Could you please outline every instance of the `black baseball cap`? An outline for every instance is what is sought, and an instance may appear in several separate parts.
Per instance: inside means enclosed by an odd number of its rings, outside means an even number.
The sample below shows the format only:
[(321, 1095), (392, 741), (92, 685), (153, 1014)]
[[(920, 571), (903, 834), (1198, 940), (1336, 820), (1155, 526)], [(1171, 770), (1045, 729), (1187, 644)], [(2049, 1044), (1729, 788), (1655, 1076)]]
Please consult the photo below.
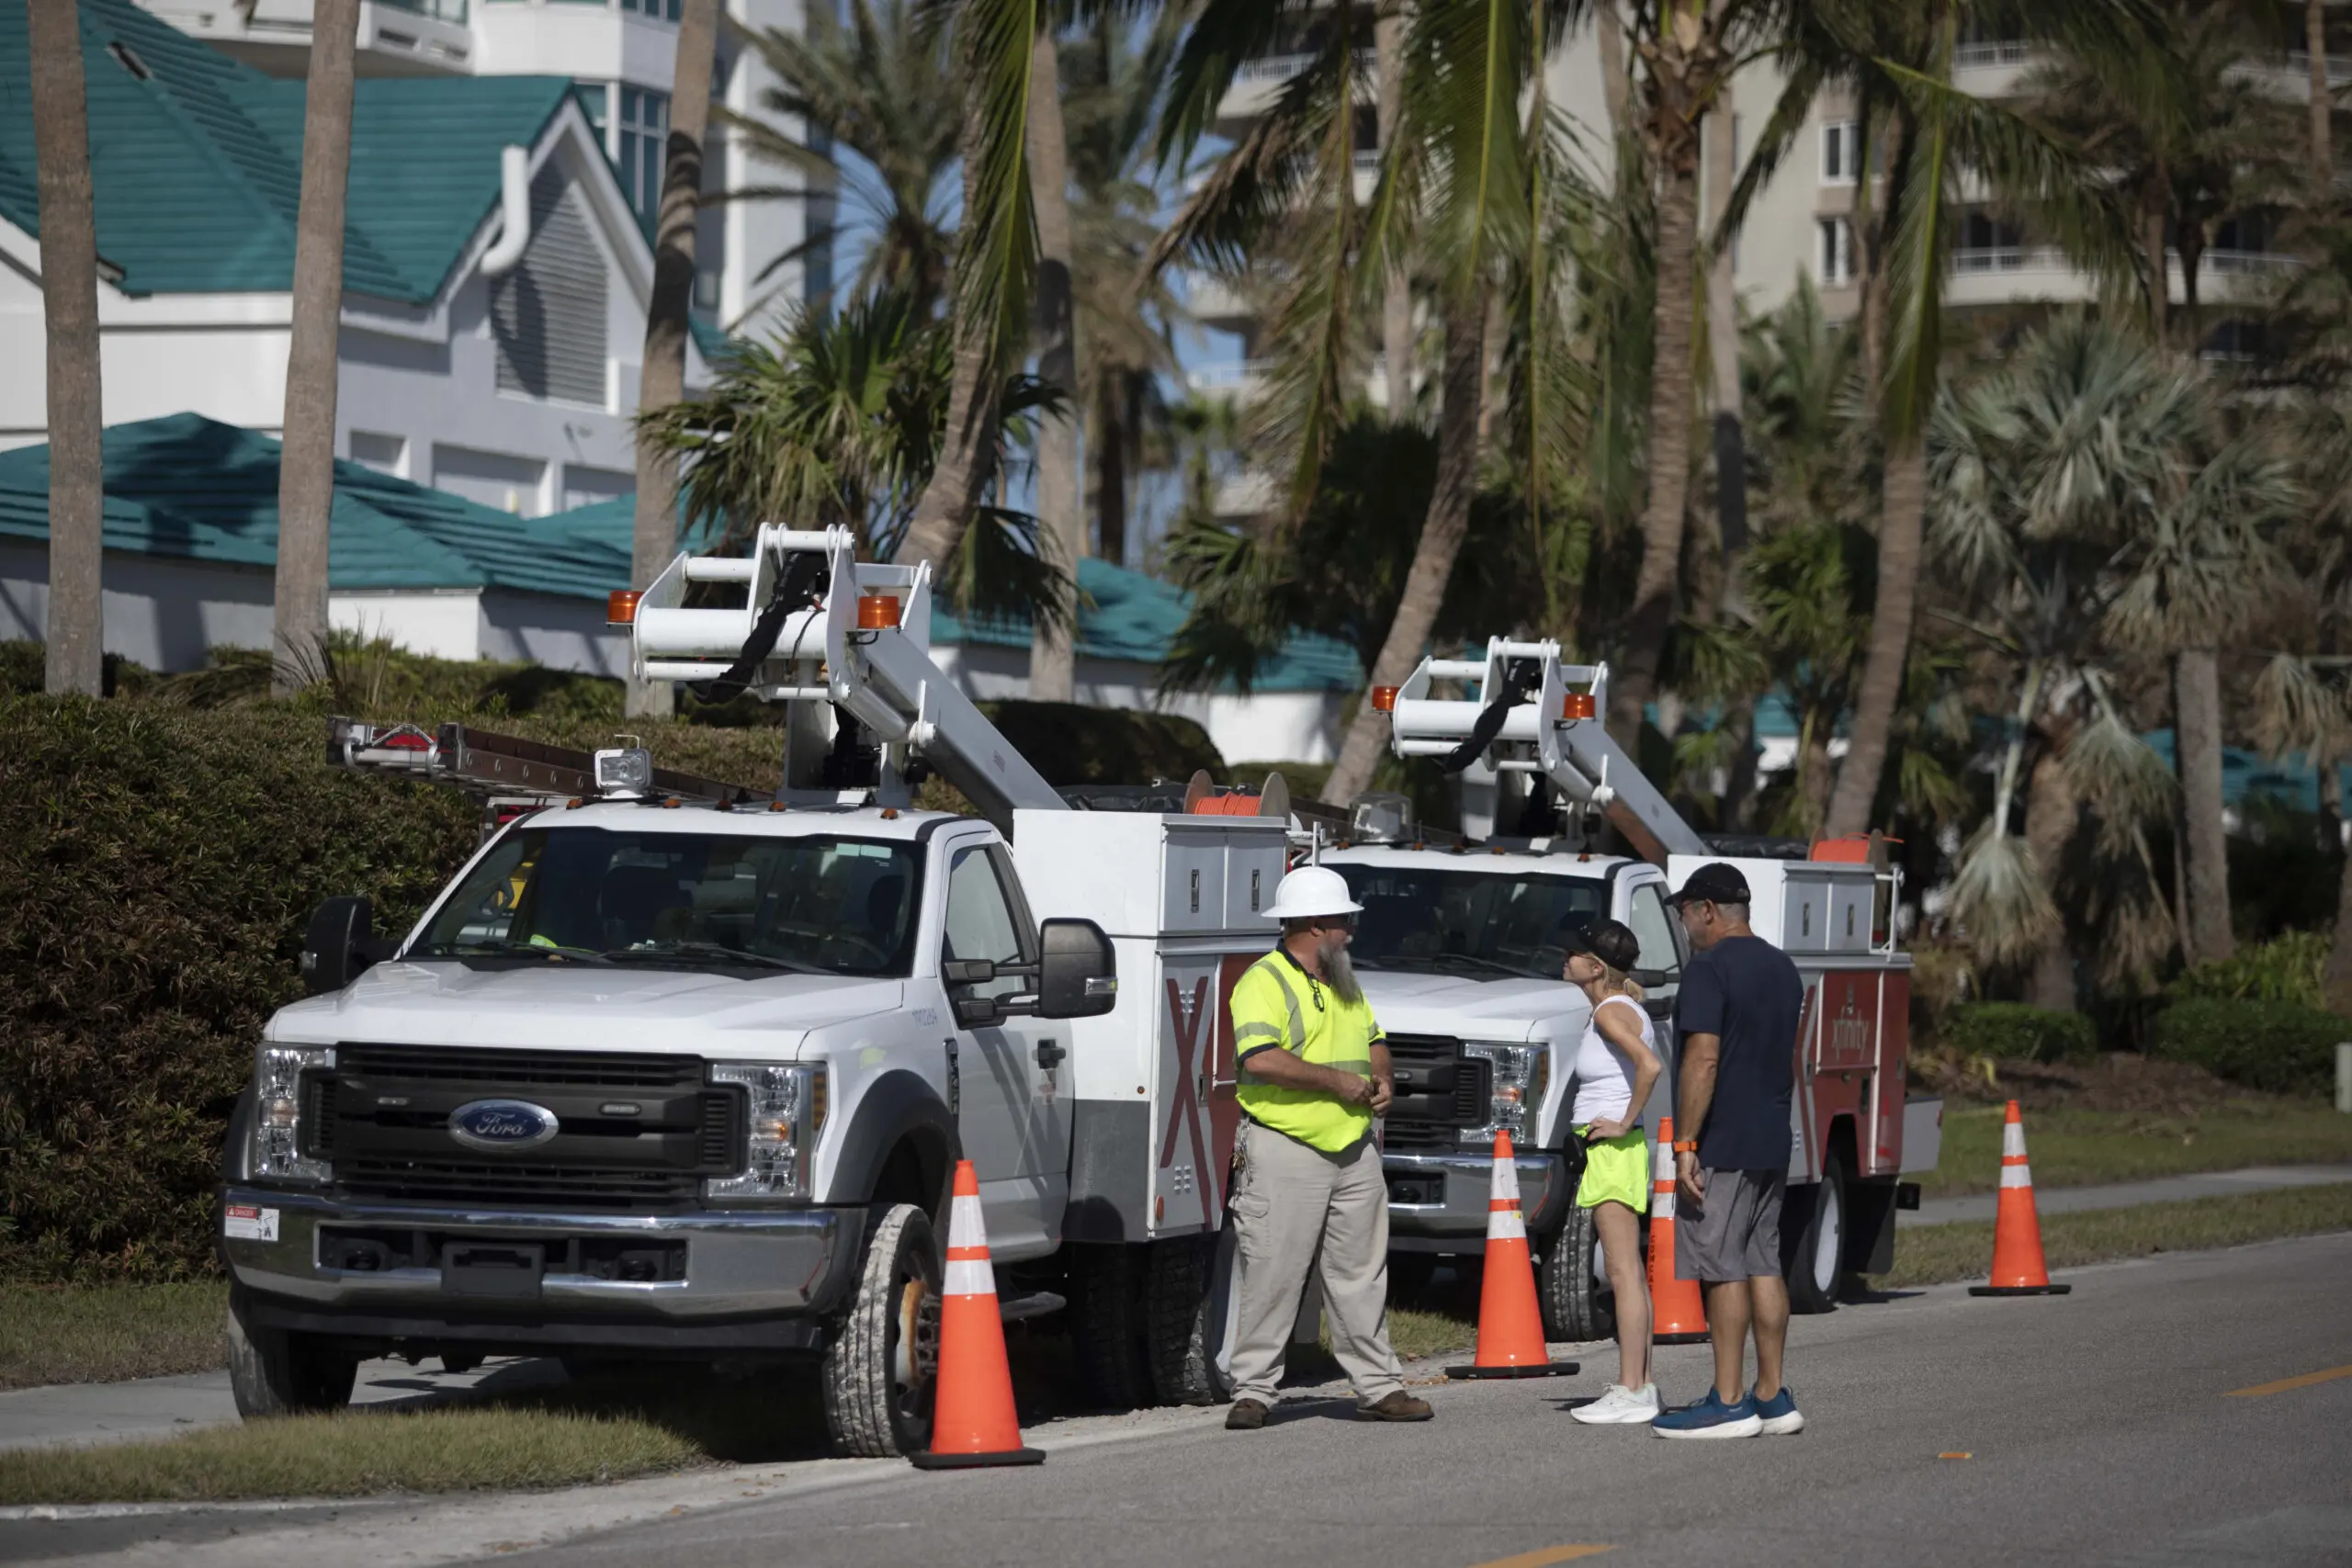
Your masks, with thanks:
[(1744, 875), (1736, 867), (1718, 861), (1702, 865), (1691, 873), (1681, 888), (1666, 899), (1668, 904), (1679, 907), (1692, 901), (1744, 905), (1751, 903), (1751, 893)]
[(1637, 965), (1640, 942), (1633, 931), (1622, 922), (1604, 918), (1591, 920), (1576, 919), (1564, 927), (1563, 941), (1568, 953), (1589, 953), (1615, 971), (1629, 972)]

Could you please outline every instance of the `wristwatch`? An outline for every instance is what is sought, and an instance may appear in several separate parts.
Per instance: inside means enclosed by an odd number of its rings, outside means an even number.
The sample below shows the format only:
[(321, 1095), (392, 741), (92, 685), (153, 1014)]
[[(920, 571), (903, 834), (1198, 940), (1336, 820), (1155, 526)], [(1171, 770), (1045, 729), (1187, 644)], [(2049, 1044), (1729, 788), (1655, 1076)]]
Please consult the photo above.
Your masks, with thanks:
[(1677, 1153), (1697, 1153), (1700, 1144), (1695, 1140), (1690, 1141), (1677, 1141), (1671, 1146), (1673, 1151)]

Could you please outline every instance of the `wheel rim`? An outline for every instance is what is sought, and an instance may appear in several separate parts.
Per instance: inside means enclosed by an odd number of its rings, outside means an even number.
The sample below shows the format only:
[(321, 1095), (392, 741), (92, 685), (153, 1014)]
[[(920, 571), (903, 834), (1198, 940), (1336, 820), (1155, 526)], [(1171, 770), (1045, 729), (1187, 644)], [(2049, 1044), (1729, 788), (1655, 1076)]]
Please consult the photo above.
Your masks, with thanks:
[(938, 1360), (940, 1301), (926, 1280), (910, 1269), (900, 1281), (891, 1344), (893, 1402), (901, 1422), (913, 1428), (928, 1419), (927, 1404)]
[(1834, 1290), (1842, 1254), (1842, 1184), (1826, 1180), (1818, 1190), (1820, 1222), (1816, 1233), (1816, 1246), (1812, 1264), (1814, 1282), (1818, 1292), (1826, 1297)]

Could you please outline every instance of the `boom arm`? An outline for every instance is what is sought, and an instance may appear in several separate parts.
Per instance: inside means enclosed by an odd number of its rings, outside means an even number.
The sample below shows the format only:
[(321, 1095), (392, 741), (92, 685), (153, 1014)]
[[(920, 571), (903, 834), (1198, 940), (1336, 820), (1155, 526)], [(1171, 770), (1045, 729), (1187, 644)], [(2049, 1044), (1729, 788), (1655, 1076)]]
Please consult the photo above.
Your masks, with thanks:
[[(1533, 773), (1550, 779), (1566, 798), (1603, 813), (1642, 857), (1662, 866), (1670, 853), (1706, 854), (1709, 847), (1607, 733), (1600, 717), (1606, 710), (1607, 665), (1566, 666), (1557, 642), (1491, 639), (1484, 661), (1425, 659), (1396, 694), (1392, 713), (1392, 748), (1400, 757), (1453, 755), (1471, 742), (1498, 773)], [(1447, 700), (1428, 695), (1437, 679), (1478, 682), (1478, 699)], [(1510, 703), (1498, 715), (1487, 710)]]
[[(867, 794), (879, 805), (910, 805), (907, 764), (919, 756), (957, 786), (1009, 839), (1015, 809), (1069, 809), (1067, 804), (930, 657), (930, 568), (858, 562), (847, 528), (804, 531), (763, 524), (747, 558), (678, 556), (639, 597), (631, 620), (633, 666), (641, 679), (693, 682), (711, 682), (749, 660), (748, 688), (765, 700), (788, 704), (784, 800), (826, 805)], [(840, 731), (828, 732), (828, 713), (834, 722), (850, 721), (880, 749), (872, 785), (846, 785), (827, 768), (827, 751), (839, 752)], [(687, 604), (693, 583), (742, 583), (743, 603), (720, 608)], [(760, 649), (761, 617), (774, 608), (781, 614), (769, 647)], [(778, 605), (779, 593), (801, 602)]]

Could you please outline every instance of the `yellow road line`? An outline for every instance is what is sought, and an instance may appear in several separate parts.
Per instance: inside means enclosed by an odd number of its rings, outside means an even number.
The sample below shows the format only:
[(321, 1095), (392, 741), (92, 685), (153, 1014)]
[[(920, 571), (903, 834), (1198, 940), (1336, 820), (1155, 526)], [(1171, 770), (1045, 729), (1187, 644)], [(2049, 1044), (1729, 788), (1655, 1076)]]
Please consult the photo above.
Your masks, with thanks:
[(2223, 1397), (2257, 1397), (2266, 1396), (2352, 1376), (2352, 1365), (2346, 1365), (2228, 1392)]
[(1476, 1568), (1548, 1568), (1552, 1565), (1590, 1557), (1614, 1550), (1612, 1544), (1570, 1544), (1533, 1551), (1476, 1565)]

